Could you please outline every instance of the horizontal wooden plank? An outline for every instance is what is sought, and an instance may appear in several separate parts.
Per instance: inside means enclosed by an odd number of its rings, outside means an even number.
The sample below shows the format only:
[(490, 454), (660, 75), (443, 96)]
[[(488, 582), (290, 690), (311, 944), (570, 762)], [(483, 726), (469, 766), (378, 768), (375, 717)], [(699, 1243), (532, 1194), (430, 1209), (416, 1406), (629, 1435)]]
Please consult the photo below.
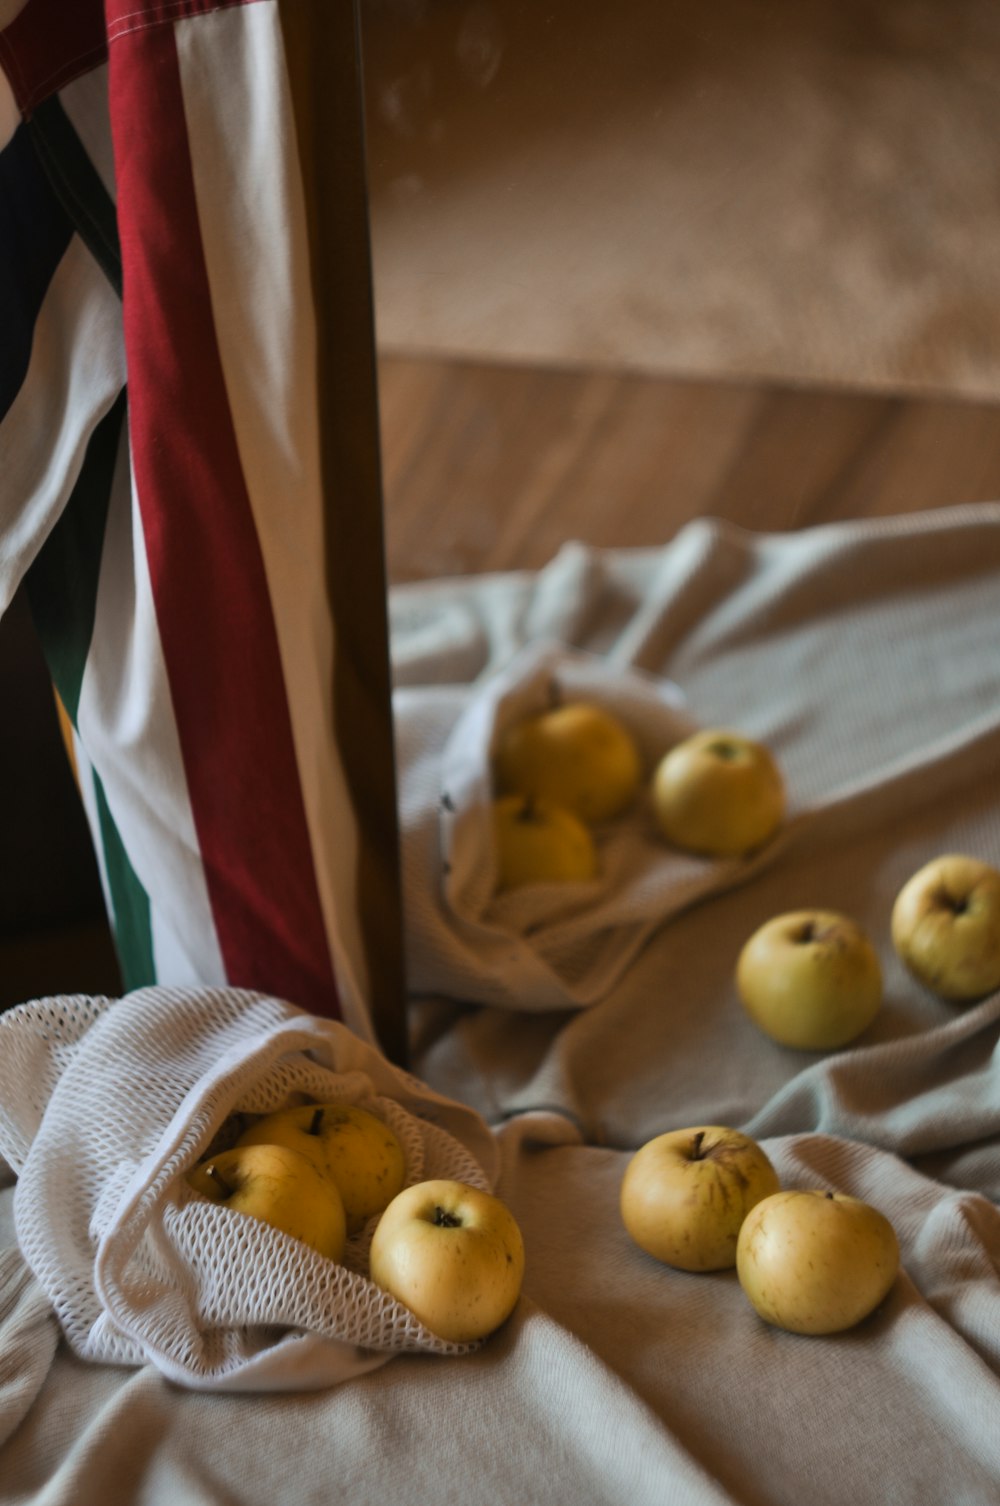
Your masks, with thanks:
[(837, 520), (916, 511), (1000, 497), (1000, 407), (961, 400), (874, 395), (853, 391), (670, 379), (600, 370), (570, 370), (385, 356), (379, 362), (388, 563), (391, 581), (543, 566), (568, 538), (604, 548), (661, 545), (694, 516), (717, 516), (756, 531), (781, 531)]

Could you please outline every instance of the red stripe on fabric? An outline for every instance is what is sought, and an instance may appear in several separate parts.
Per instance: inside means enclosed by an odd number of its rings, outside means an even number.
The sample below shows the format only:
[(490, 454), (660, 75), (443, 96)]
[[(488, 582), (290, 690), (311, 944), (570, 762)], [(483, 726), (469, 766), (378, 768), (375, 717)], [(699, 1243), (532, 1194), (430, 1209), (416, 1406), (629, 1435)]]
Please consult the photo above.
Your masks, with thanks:
[(107, 56), (103, 0), (28, 0), (27, 4), (0, 34), (0, 61), (7, 75), (21, 113), (27, 118), (39, 104), (78, 77), (103, 63)]
[(6, 72), (21, 114), (28, 118), (39, 104), (83, 74), (107, 61), (109, 41), (139, 30), (261, 0), (146, 0), (72, 0), (30, 0), (0, 33), (0, 64)]
[[(124, 284), (124, 318), (133, 460), (157, 615), (197, 834), (223, 959), (230, 983), (271, 991), (321, 1015), (341, 1014), (319, 897), (264, 566), (243, 477), (214, 329), (212, 304), (202, 249), (174, 32), (162, 27), (131, 33), (110, 48), (110, 99), (117, 169)], [(224, 88), (225, 58), (220, 58), (220, 89)]]
[(125, 34), (150, 27), (203, 15), (215, 11), (258, 2), (258, 0), (144, 0), (106, 0), (105, 9), (108, 40), (112, 41)]

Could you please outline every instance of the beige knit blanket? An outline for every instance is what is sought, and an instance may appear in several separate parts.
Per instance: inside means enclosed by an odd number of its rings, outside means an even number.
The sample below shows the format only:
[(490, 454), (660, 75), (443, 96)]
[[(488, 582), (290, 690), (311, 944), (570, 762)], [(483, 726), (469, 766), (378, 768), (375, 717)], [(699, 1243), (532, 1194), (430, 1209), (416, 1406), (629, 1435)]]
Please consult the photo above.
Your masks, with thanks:
[[(522, 1224), (528, 1257), (523, 1300), (509, 1323), (474, 1355), (400, 1355), (376, 1372), (309, 1395), (205, 1396), (174, 1388), (154, 1367), (87, 1366), (68, 1351), (13, 1242), (9, 1189), (0, 1199), (0, 1395), (0, 1497), (4, 1502), (285, 1503), (619, 1503), (774, 1506), (997, 1501), (1000, 1489), (1000, 994), (963, 1008), (939, 1002), (911, 980), (891, 951), (888, 917), (901, 882), (934, 853), (964, 849), (1000, 866), (1000, 506), (990, 505), (763, 537), (703, 519), (661, 548), (601, 555), (570, 544), (543, 573), (407, 586), (392, 597), (416, 1073), (437, 1092), (476, 1108), (495, 1129), (501, 1158), (500, 1190)], [(771, 852), (744, 868), (708, 865), (689, 888), (671, 871), (661, 920), (587, 998), (544, 1003), (493, 996), (442, 885), (441, 778), (457, 732), (536, 643), (624, 687), (670, 686), (658, 712), (692, 725), (728, 723), (766, 740), (789, 781), (790, 824)], [(691, 1276), (657, 1265), (630, 1244), (617, 1215), (618, 1188), (631, 1150), (661, 1129), (706, 1122), (734, 1123), (761, 1138), (786, 1185), (837, 1188), (873, 1201), (897, 1227), (903, 1272), (875, 1317), (839, 1338), (801, 1338), (764, 1326), (749, 1307), (733, 1274)], [(813, 903), (848, 911), (864, 924), (881, 955), (886, 997), (880, 1017), (855, 1047), (830, 1055), (791, 1052), (770, 1044), (742, 1014), (731, 978), (741, 940), (772, 913)], [(529, 948), (518, 918), (490, 916)], [(473, 769), (481, 755), (481, 728), (468, 745)]]

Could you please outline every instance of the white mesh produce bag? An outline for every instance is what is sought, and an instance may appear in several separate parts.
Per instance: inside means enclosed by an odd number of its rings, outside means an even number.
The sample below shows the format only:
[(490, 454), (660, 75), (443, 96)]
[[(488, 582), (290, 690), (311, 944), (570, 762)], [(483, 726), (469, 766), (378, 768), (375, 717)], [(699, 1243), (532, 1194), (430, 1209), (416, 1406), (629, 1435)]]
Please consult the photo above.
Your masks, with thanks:
[(75, 1353), (89, 1361), (130, 1365), (152, 1362), (169, 1378), (188, 1387), (223, 1390), (299, 1389), (325, 1386), (373, 1368), (403, 1349), (455, 1354), (473, 1346), (444, 1343), (367, 1278), (367, 1250), (375, 1220), (350, 1240), (342, 1265), (256, 1219), (197, 1197), (183, 1174), (223, 1137), (235, 1114), (264, 1114), (300, 1101), (357, 1103), (383, 1119), (398, 1135), (406, 1158), (406, 1183), (445, 1176), (490, 1190), (499, 1164), (493, 1135), (475, 1112), (432, 1092), (337, 1022), (318, 1019), (274, 998), (235, 989), (187, 990), (148, 988), (115, 1000), (77, 996), (33, 1001), (0, 1016), (0, 1151), (18, 1174), (13, 1207), (18, 1240)]
[[(615, 986), (656, 929), (690, 903), (739, 880), (759, 858), (705, 858), (669, 848), (657, 831), (648, 788), (658, 759), (697, 728), (675, 683), (559, 645), (530, 645), (472, 687), (400, 690), (395, 701), (400, 775), (408, 970), (411, 990), (526, 1010), (576, 1009), (597, 1003)], [(536, 884), (496, 893), (496, 863), (491, 812), (493, 751), (504, 728), (553, 705), (553, 691), (561, 701), (588, 700), (616, 716), (635, 737), (644, 766), (644, 784), (629, 811), (592, 829), (600, 861), (598, 878), (588, 882)]]

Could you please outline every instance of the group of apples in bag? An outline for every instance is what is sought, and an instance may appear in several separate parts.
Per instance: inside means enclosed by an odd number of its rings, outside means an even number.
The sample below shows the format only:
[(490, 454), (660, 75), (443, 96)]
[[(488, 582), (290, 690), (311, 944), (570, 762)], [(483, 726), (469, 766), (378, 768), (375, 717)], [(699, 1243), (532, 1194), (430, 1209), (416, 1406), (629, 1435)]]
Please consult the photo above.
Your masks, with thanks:
[(188, 1184), (201, 1196), (265, 1223), (302, 1242), (332, 1262), (343, 1262), (348, 1241), (374, 1224), (368, 1254), (369, 1279), (410, 1310), (428, 1330), (446, 1341), (463, 1344), (480, 1340), (506, 1320), (518, 1300), (524, 1271), (524, 1248), (520, 1229), (504, 1202), (487, 1192), (457, 1180), (426, 1180), (406, 1186), (406, 1156), (397, 1134), (376, 1112), (357, 1104), (303, 1103), (254, 1118), (229, 1148), (205, 1156), (187, 1175)]
[[(618, 819), (633, 806), (646, 779), (642, 757), (632, 734), (620, 719), (597, 704), (576, 700), (558, 704), (509, 724), (500, 731), (492, 756), (494, 786), (493, 817), (498, 891), (508, 891), (528, 884), (588, 881), (599, 875), (599, 857), (593, 829)], [(762, 845), (783, 819), (785, 800), (782, 776), (768, 750), (753, 740), (725, 729), (708, 729), (683, 740), (662, 756), (648, 786), (657, 833), (673, 846), (704, 855), (738, 856)]]

